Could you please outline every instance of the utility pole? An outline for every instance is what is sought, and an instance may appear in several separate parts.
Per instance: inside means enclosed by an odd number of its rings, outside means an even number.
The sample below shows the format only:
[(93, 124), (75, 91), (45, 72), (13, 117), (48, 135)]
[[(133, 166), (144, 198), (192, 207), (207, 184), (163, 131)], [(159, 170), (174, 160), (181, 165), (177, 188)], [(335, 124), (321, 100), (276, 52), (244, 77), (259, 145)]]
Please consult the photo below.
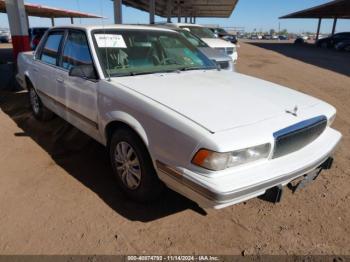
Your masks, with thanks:
[(279, 21), (278, 34), (280, 34), (281, 30), (280, 22)]
[(30, 50), (28, 31), (27, 15), (25, 10), (24, 1), (22, 0), (6, 0), (5, 3), (6, 9), (8, 16), (10, 30), (12, 37), (13, 52), (15, 60), (16, 61), (19, 52), (28, 51)]

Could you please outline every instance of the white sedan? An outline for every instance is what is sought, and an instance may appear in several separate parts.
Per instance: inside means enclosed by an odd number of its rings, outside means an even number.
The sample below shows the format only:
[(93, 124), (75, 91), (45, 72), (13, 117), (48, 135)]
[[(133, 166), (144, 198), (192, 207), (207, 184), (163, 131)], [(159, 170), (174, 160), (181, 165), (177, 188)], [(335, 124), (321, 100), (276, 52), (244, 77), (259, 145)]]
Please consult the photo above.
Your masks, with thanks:
[(332, 154), (342, 135), (331, 127), (336, 111), (334, 107), (320, 100), (287, 88), (251, 77), (218, 69), (212, 61), (205, 56), (181, 35), (171, 30), (151, 27), (115, 25), (106, 27), (96, 26), (90, 27), (80, 26), (56, 27), (49, 30), (42, 39), (35, 53), (22, 53), (18, 59), (18, 82), (29, 90), (30, 100), (34, 116), (40, 120), (48, 120), (53, 117), (53, 112), (107, 147), (114, 174), (121, 188), (132, 198), (141, 201), (148, 201), (160, 196), (165, 185), (206, 207), (222, 208), (272, 191), (278, 201), (283, 186), (300, 177), (312, 178), (320, 170), (330, 168)]

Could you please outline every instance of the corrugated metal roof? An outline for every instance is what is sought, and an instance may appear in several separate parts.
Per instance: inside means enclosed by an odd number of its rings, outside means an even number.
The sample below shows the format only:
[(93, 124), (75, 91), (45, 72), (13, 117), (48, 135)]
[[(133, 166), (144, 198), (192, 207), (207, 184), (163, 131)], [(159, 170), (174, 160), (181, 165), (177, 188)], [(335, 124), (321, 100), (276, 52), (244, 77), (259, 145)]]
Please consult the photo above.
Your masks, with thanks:
[[(102, 17), (97, 15), (86, 13), (70, 10), (55, 8), (42, 5), (36, 4), (25, 3), (25, 7), (26, 11), (29, 16), (45, 17), (52, 18), (65, 18), (63, 17), (71, 18), (69, 17), (78, 18), (100, 18)], [(6, 13), (6, 9), (5, 0), (0, 0), (0, 12), (5, 13)]]
[(285, 16), (280, 17), (281, 19), (290, 18), (337, 18), (350, 19), (350, 0), (337, 0), (321, 5), (307, 9), (297, 12), (289, 14)]
[[(167, 17), (167, 11), (168, 1), (171, 5), (170, 11), (171, 17), (177, 17), (179, 12), (179, 6), (180, 8), (180, 12), (182, 17), (188, 17), (192, 16), (201, 17), (220, 17), (225, 18), (230, 17), (238, 1), (239, 0), (156, 0), (156, 15), (163, 17)], [(149, 0), (123, 0), (123, 4), (141, 10), (148, 12), (149, 10)]]

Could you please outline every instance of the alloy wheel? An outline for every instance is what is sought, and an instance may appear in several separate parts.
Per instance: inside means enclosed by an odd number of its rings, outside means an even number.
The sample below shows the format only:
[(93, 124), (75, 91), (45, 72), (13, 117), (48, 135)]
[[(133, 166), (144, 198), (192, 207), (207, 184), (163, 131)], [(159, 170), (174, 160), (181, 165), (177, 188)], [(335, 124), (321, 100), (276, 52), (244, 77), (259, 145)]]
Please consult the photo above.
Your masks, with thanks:
[(135, 151), (131, 145), (126, 142), (122, 141), (117, 144), (115, 150), (114, 158), (116, 166), (117, 171), (123, 183), (128, 189), (133, 190), (137, 189), (140, 186), (142, 174), (141, 171), (140, 163)]

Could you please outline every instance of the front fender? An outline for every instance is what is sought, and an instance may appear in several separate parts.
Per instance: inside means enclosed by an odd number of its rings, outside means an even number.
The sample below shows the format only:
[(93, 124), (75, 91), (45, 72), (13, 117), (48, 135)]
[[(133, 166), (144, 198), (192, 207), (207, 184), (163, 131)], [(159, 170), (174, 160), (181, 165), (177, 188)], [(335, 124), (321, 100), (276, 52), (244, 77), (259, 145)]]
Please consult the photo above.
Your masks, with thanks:
[(103, 127), (102, 129), (104, 132), (105, 143), (107, 144), (107, 139), (106, 128), (110, 123), (115, 122), (121, 122), (129, 126), (140, 136), (144, 143), (148, 148), (149, 144), (149, 140), (147, 134), (145, 130), (138, 120), (131, 115), (125, 112), (121, 111), (113, 111), (108, 113), (107, 113), (102, 125)]

